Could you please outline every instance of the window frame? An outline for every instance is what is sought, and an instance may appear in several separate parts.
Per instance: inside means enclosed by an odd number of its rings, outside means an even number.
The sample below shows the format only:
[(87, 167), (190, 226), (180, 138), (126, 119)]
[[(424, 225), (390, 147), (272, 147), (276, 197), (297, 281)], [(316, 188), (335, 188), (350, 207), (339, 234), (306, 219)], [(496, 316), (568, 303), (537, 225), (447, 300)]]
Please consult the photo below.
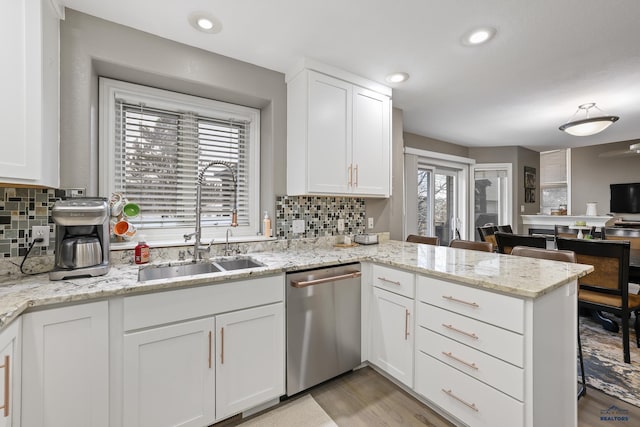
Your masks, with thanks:
[[(192, 112), (213, 118), (224, 119), (231, 117), (237, 120), (245, 120), (249, 122), (249, 158), (246, 170), (250, 171), (248, 183), (249, 197), (249, 225), (233, 227), (233, 236), (256, 236), (260, 230), (260, 110), (253, 108), (147, 86), (116, 80), (104, 77), (99, 77), (99, 139), (98, 162), (99, 169), (98, 180), (99, 194), (109, 197), (115, 190), (116, 103), (116, 99), (122, 99), (134, 103), (142, 102), (150, 106), (167, 110)], [(186, 226), (156, 228), (138, 227), (138, 234), (144, 234), (145, 241), (161, 244), (179, 243), (184, 244), (184, 234), (193, 232), (195, 228)], [(227, 226), (206, 226), (202, 225), (202, 242), (225, 236)], [(204, 165), (199, 162), (196, 175)]]

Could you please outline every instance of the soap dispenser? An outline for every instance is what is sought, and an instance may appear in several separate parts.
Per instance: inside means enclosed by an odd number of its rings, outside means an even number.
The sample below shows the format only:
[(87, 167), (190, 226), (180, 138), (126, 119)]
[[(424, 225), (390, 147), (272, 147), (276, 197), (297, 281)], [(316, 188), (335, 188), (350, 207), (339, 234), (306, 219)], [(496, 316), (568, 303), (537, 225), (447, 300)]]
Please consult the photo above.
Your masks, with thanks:
[(263, 225), (263, 235), (266, 237), (271, 237), (271, 220), (268, 214), (268, 210), (264, 212)]

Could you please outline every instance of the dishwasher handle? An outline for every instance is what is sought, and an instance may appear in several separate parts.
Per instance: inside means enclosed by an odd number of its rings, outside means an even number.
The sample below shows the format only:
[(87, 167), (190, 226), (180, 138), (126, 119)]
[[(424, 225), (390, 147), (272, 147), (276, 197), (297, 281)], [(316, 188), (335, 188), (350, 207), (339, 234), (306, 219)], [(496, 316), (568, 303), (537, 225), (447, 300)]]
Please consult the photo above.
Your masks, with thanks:
[(291, 286), (297, 288), (302, 288), (315, 285), (341, 280), (349, 279), (353, 278), (357, 278), (361, 276), (361, 271), (355, 271), (349, 273), (317, 279), (305, 281), (297, 280), (291, 280)]

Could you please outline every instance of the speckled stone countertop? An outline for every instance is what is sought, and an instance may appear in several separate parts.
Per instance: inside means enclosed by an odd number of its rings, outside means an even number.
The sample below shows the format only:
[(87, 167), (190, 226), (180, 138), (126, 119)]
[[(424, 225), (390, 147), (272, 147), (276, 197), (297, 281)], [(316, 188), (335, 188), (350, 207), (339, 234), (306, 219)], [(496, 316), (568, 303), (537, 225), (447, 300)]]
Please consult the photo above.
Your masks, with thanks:
[(505, 255), (394, 241), (388, 241), (375, 245), (363, 245), (347, 248), (340, 248), (329, 245), (300, 244), (277, 250), (250, 252), (251, 257), (262, 263), (264, 267), (148, 281), (137, 282), (138, 265), (114, 262), (108, 274), (99, 277), (49, 281), (47, 273), (28, 276), (17, 274), (6, 274), (0, 278), (0, 330), (29, 308), (64, 303), (213, 283), (220, 281), (240, 279), (360, 261), (369, 261), (507, 294), (528, 298), (536, 298), (554, 289), (589, 273), (593, 268), (589, 266)]

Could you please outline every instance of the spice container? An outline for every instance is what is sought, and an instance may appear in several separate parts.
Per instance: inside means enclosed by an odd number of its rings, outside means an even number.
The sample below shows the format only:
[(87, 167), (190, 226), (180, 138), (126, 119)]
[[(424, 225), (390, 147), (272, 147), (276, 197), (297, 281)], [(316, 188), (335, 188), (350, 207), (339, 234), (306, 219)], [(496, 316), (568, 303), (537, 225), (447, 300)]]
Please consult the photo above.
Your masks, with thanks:
[(137, 245), (134, 250), (134, 260), (136, 264), (143, 264), (149, 262), (150, 256), (150, 249), (148, 245), (147, 245), (145, 241), (139, 241)]

